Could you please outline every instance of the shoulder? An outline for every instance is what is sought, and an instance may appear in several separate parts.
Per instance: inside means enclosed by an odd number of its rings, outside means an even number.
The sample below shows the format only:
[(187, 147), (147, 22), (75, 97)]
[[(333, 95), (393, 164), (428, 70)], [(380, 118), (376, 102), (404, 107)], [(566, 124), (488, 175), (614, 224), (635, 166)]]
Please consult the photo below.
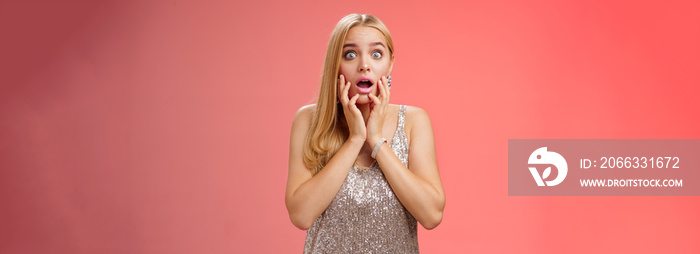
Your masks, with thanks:
[(303, 118), (301, 119), (310, 118), (312, 116), (314, 111), (316, 107), (316, 104), (308, 104), (310, 105), (305, 105), (299, 108), (296, 112), (294, 116), (295, 121), (298, 119)]
[(299, 108), (296, 113), (295, 116), (296, 117), (300, 115), (311, 115), (316, 107), (316, 104), (308, 104), (310, 105), (305, 105)]
[(295, 127), (299, 128), (308, 126), (311, 122), (312, 116), (313, 118), (313, 113), (316, 107), (316, 104), (311, 104), (300, 107), (297, 111), (294, 116), (292, 125), (293, 129)]
[(406, 131), (409, 136), (415, 132), (412, 130), (424, 131), (428, 130), (432, 130), (432, 126), (431, 121), (429, 115), (427, 111), (419, 107), (415, 106), (406, 105), (405, 116), (405, 127)]
[(406, 105), (405, 115), (406, 117), (406, 121), (411, 123), (426, 122), (424, 121), (430, 122), (430, 119), (428, 114), (427, 111), (419, 107), (415, 106)]

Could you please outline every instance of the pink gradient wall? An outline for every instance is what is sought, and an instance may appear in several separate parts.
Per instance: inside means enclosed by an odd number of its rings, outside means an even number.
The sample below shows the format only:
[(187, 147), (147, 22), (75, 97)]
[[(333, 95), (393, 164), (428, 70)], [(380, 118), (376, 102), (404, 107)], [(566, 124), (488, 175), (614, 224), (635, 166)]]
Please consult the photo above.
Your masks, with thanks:
[(300, 253), (306, 232), (296, 229), (288, 219), (284, 203), (289, 133), (293, 112), (315, 99), (327, 38), (338, 19), (349, 13), (371, 13), (383, 20), (393, 34), (397, 58), (392, 77), (392, 102), (425, 108), (433, 120), (439, 164), (447, 197), (443, 223), (433, 231), (418, 231), (422, 253), (700, 253), (700, 197), (508, 197), (507, 192), (507, 139), (518, 138), (700, 138), (700, 74), (700, 6), (697, 1), (461, 1), (450, 3), (344, 1), (0, 1), (0, 253)]

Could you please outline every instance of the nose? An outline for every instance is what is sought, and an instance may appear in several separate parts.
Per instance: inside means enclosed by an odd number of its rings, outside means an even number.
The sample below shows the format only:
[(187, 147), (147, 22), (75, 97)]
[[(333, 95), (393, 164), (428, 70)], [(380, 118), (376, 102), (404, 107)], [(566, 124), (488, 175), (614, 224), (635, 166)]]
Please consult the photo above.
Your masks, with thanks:
[(370, 67), (369, 64), (366, 59), (362, 58), (362, 59), (359, 64), (359, 72), (363, 72), (370, 71)]

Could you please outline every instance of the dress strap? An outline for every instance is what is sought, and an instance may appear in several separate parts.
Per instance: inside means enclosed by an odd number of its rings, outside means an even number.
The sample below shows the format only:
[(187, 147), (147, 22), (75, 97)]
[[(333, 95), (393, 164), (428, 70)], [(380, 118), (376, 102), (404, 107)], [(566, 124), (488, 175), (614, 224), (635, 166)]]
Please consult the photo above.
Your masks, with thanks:
[(398, 124), (398, 128), (401, 129), (403, 129), (404, 128), (405, 116), (406, 105), (400, 105), (399, 108)]

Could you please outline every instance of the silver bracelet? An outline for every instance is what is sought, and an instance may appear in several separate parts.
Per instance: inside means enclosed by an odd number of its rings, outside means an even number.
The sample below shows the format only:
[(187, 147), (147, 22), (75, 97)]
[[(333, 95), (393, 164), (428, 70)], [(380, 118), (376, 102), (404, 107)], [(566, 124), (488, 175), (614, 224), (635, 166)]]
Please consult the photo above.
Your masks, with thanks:
[(372, 153), (371, 156), (374, 159), (376, 159), (376, 154), (378, 153), (380, 146), (381, 148), (382, 143), (388, 141), (384, 138), (381, 138), (377, 143), (374, 148)]

